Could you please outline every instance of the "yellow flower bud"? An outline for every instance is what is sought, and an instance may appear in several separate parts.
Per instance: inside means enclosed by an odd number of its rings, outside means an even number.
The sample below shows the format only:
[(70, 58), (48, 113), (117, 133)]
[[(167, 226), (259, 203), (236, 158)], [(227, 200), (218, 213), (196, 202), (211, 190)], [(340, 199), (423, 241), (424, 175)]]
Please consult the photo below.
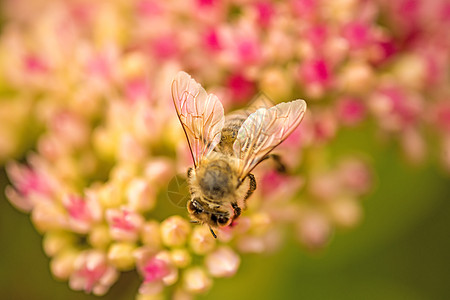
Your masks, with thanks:
[(155, 221), (149, 221), (145, 223), (144, 224), (141, 231), (141, 239), (144, 245), (149, 246), (152, 248), (159, 248), (161, 244), (160, 227), (159, 223)]
[(177, 246), (182, 246), (186, 242), (187, 238), (190, 233), (191, 227), (188, 221), (179, 216), (173, 216), (168, 218), (161, 223), (161, 234), (162, 240), (165, 245), (170, 247)]
[(204, 293), (209, 290), (212, 284), (211, 278), (206, 274), (205, 270), (199, 267), (193, 267), (185, 271), (183, 278), (183, 285), (185, 290), (192, 293), (197, 294)]
[(118, 242), (111, 245), (108, 251), (108, 259), (111, 263), (114, 266), (118, 269), (123, 271), (127, 271), (133, 269), (135, 262), (134, 258), (133, 253), (137, 246), (133, 243), (123, 242)]
[(172, 262), (176, 267), (181, 268), (187, 267), (191, 262), (192, 258), (189, 252), (185, 249), (175, 249), (170, 252), (170, 257)]
[(74, 249), (70, 249), (62, 252), (57, 255), (51, 260), (50, 264), (50, 268), (52, 273), (55, 278), (62, 280), (67, 280), (73, 272), (74, 268), (74, 264), (80, 252)]
[(91, 229), (88, 238), (89, 243), (95, 248), (100, 249), (106, 249), (106, 247), (110, 244), (111, 240), (110, 232), (108, 226), (105, 224), (100, 224), (102, 225), (97, 225)]
[(190, 245), (194, 253), (201, 255), (205, 254), (213, 250), (216, 244), (215, 238), (212, 235), (208, 227), (206, 226), (196, 226), (194, 229), (190, 239)]
[(51, 231), (46, 233), (43, 240), (43, 247), (46, 255), (51, 257), (57, 254), (63, 250), (70, 247), (74, 244), (75, 240), (73, 235), (68, 232), (64, 231)]

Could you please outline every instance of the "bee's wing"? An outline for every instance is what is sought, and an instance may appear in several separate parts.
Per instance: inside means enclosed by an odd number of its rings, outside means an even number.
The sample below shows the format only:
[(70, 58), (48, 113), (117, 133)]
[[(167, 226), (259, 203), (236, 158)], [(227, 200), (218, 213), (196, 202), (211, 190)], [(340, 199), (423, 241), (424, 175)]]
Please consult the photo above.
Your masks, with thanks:
[(249, 116), (238, 131), (238, 134), (233, 146), (235, 156), (241, 159), (239, 170), (239, 177), (242, 181), (254, 167), (271, 151), (289, 136), (295, 128), (299, 125), (303, 118), (306, 108), (306, 102), (303, 100), (297, 100), (287, 103), (281, 103), (269, 109), (264, 108), (260, 108)]
[(223, 107), (219, 99), (213, 94), (208, 95), (201, 85), (191, 78), (191, 76), (184, 72), (179, 72), (176, 76), (172, 84), (172, 96), (177, 114), (181, 123), (187, 138), (195, 166), (196, 167), (200, 164), (201, 160), (209, 154), (220, 141), (221, 133), (224, 122), (224, 112)]

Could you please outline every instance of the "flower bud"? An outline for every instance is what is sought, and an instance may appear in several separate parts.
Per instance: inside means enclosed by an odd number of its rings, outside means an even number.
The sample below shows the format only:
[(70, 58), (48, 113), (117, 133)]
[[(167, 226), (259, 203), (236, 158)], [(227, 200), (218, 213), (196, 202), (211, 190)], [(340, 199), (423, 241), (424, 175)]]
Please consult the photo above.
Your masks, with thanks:
[(49, 203), (51, 202), (43, 203), (42, 202), (36, 204), (32, 212), (32, 219), (33, 223), (39, 231), (44, 232), (52, 230), (58, 230), (67, 228), (68, 225), (66, 216), (62, 208), (56, 205), (56, 203)]
[(136, 300), (162, 300), (166, 299), (165, 295), (162, 293), (151, 293), (151, 291), (147, 290), (147, 291), (143, 289), (144, 292), (148, 292), (146, 293), (140, 293), (136, 296)]
[(354, 226), (361, 220), (362, 216), (362, 211), (361, 207), (358, 202), (354, 199), (350, 198), (340, 198), (333, 201), (329, 203), (328, 208), (332, 218), (335, 223), (340, 226), (349, 228)]
[(75, 261), (79, 254), (79, 252), (74, 249), (64, 251), (60, 253), (53, 257), (50, 263), (50, 268), (52, 273), (55, 278), (62, 280), (67, 280), (73, 272), (74, 268)]
[(169, 247), (179, 246), (183, 245), (186, 241), (191, 229), (190, 225), (188, 221), (179, 216), (173, 216), (168, 218), (162, 222), (160, 227), (162, 240), (165, 245)]
[(240, 263), (240, 257), (228, 247), (223, 246), (217, 249), (206, 257), (206, 265), (209, 272), (212, 276), (217, 277), (230, 277), (234, 275), (237, 271), (239, 267)]
[(166, 184), (169, 180), (174, 174), (174, 166), (171, 160), (161, 158), (156, 158), (147, 164), (144, 171), (145, 175), (150, 181), (154, 182), (159, 185)]
[(123, 204), (122, 189), (122, 187), (118, 185), (111, 182), (109, 182), (102, 186), (97, 190), (97, 195), (99, 203), (101, 204), (103, 208), (107, 209), (108, 208), (113, 208), (118, 207)]
[(122, 271), (127, 271), (133, 269), (135, 263), (133, 253), (136, 248), (136, 244), (125, 242), (119, 242), (111, 245), (108, 251), (108, 259), (111, 263), (114, 266), (118, 269)]
[(329, 221), (325, 216), (318, 212), (307, 212), (301, 219), (297, 226), (298, 237), (301, 242), (307, 246), (311, 248), (318, 248), (322, 246), (327, 242), (329, 237), (331, 233), (331, 227)]
[(212, 284), (212, 280), (208, 276), (205, 271), (205, 270), (199, 267), (193, 267), (185, 271), (183, 278), (183, 285), (185, 290), (192, 293), (197, 294), (204, 293), (208, 291)]
[(155, 206), (156, 200), (156, 193), (153, 187), (145, 179), (136, 178), (129, 182), (126, 189), (126, 195), (129, 206), (133, 211), (141, 212), (150, 210)]
[(175, 249), (170, 252), (170, 256), (173, 263), (176, 267), (180, 268), (184, 268), (188, 266), (191, 263), (192, 259), (192, 258), (189, 252), (185, 249)]
[(159, 248), (161, 244), (160, 227), (159, 223), (156, 221), (147, 221), (143, 226), (141, 232), (141, 239), (144, 245), (148, 246), (152, 248)]
[(193, 231), (190, 240), (190, 245), (194, 253), (201, 255), (202, 255), (211, 251), (215, 246), (216, 242), (209, 229), (207, 226), (196, 226)]
[(49, 231), (44, 236), (43, 243), (43, 247), (46, 255), (51, 257), (57, 254), (63, 250), (70, 247), (74, 244), (75, 240), (73, 235), (68, 232), (64, 231)]
[(105, 249), (109, 245), (112, 240), (110, 233), (109, 227), (105, 224), (100, 224), (93, 227), (90, 232), (88, 238), (89, 243), (95, 248), (100, 249)]
[(397, 80), (401, 83), (408, 88), (413, 89), (421, 89), (424, 85), (426, 81), (426, 74), (427, 68), (425, 60), (421, 57), (417, 55), (411, 54), (407, 54), (409, 55), (404, 55), (398, 58), (394, 66), (393, 73)]
[(372, 68), (366, 63), (362, 62), (351, 62), (344, 68), (342, 72), (339, 76), (339, 81), (341, 89), (346, 92), (356, 94), (364, 94), (372, 88), (375, 82)]

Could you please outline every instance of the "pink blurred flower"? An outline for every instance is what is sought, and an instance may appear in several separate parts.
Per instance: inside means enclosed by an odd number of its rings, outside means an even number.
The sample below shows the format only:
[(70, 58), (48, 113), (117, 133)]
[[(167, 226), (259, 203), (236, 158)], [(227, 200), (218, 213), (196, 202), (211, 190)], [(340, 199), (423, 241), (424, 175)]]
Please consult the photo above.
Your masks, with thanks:
[(150, 46), (152, 54), (157, 60), (167, 60), (176, 57), (180, 52), (180, 51), (176, 34), (168, 33), (159, 36), (150, 42)]
[(206, 30), (203, 35), (203, 43), (206, 48), (212, 53), (217, 52), (223, 49), (223, 42), (219, 33), (217, 29), (213, 28), (209, 28), (211, 29)]
[(319, 6), (318, 1), (316, 0), (291, 0), (291, 5), (295, 14), (297, 15), (299, 19), (314, 19), (315, 16), (316, 18), (316, 12)]
[(227, 85), (230, 91), (230, 96), (233, 102), (239, 104), (245, 101), (249, 101), (252, 96), (255, 92), (256, 88), (255, 83), (247, 78), (243, 74), (237, 73), (229, 76), (227, 81)]
[(134, 241), (138, 239), (141, 228), (144, 223), (144, 219), (142, 215), (138, 213), (131, 211), (127, 207), (123, 207), (120, 209), (110, 209), (106, 210), (106, 218), (109, 224), (110, 228), (110, 232), (113, 239), (120, 241)]
[(82, 252), (75, 261), (75, 268), (69, 280), (70, 287), (75, 290), (83, 290), (87, 293), (93, 293), (96, 295), (101, 295), (105, 294), (113, 283), (117, 280), (118, 276), (117, 270), (108, 264), (106, 254), (97, 250), (87, 250), (89, 251)]
[(272, 20), (276, 12), (274, 4), (268, 1), (261, 1), (254, 4), (255, 8), (257, 12), (257, 16), (258, 22), (261, 27), (266, 27), (270, 26)]
[(102, 215), (102, 209), (100, 205), (95, 198), (91, 197), (83, 198), (77, 195), (73, 194), (65, 194), (62, 199), (62, 203), (67, 211), (69, 218), (69, 225), (71, 229), (75, 232), (82, 233), (88, 233), (91, 229), (93, 224), (97, 222), (101, 219)]
[(343, 27), (342, 32), (343, 37), (347, 40), (349, 44), (352, 49), (360, 49), (367, 46), (371, 41), (370, 30), (370, 26), (361, 22), (354, 21), (348, 23)]
[(163, 251), (156, 253), (151, 249), (143, 247), (139, 249), (135, 252), (135, 257), (137, 262), (137, 266), (140, 273), (145, 278), (139, 289), (140, 294), (156, 294), (160, 292), (165, 285), (172, 285), (178, 278), (178, 269), (174, 266), (169, 254), (167, 251)]
[(31, 74), (37, 75), (38, 74), (46, 74), (49, 70), (49, 68), (47, 64), (42, 58), (37, 55), (33, 54), (28, 54), (30, 55), (25, 56), (23, 60), (24, 67), (25, 71)]
[(354, 98), (343, 98), (337, 102), (337, 114), (340, 121), (345, 125), (350, 126), (354, 126), (360, 123), (366, 116), (366, 108), (362, 100)]
[(310, 42), (312, 47), (315, 49), (319, 50), (325, 43), (328, 37), (329, 33), (329, 27), (328, 27), (324, 24), (315, 24), (310, 28), (306, 31), (305, 35), (306, 39)]
[(21, 165), (15, 162), (11, 162), (7, 164), (6, 169), (9, 177), (14, 187), (7, 187), (5, 192), (10, 202), (19, 209), (25, 211), (31, 211), (38, 202), (53, 202), (54, 193), (57, 186), (56, 180), (52, 176), (36, 157), (36, 159), (32, 159), (32, 166), (27, 166)]

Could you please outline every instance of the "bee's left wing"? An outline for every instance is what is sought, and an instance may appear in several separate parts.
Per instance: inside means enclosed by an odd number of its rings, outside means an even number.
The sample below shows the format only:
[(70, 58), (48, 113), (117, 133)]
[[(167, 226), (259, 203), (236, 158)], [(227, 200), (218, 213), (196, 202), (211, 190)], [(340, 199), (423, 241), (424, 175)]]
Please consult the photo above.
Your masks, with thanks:
[(282, 103), (270, 108), (260, 108), (250, 115), (243, 124), (238, 132), (237, 138), (233, 145), (233, 149), (236, 156), (241, 159), (239, 167), (239, 177), (242, 181), (248, 175), (258, 163), (262, 160), (277, 146), (286, 139), (301, 122), (306, 110), (306, 102), (303, 100), (297, 100), (287, 103)]
[(208, 95), (201, 85), (191, 78), (191, 76), (184, 72), (179, 72), (172, 83), (172, 94), (173, 100), (177, 114), (185, 132), (194, 162), (195, 167), (198, 167), (203, 158), (209, 154), (220, 141), (221, 133), (224, 123), (224, 112), (223, 107), (219, 99), (213, 94)]

